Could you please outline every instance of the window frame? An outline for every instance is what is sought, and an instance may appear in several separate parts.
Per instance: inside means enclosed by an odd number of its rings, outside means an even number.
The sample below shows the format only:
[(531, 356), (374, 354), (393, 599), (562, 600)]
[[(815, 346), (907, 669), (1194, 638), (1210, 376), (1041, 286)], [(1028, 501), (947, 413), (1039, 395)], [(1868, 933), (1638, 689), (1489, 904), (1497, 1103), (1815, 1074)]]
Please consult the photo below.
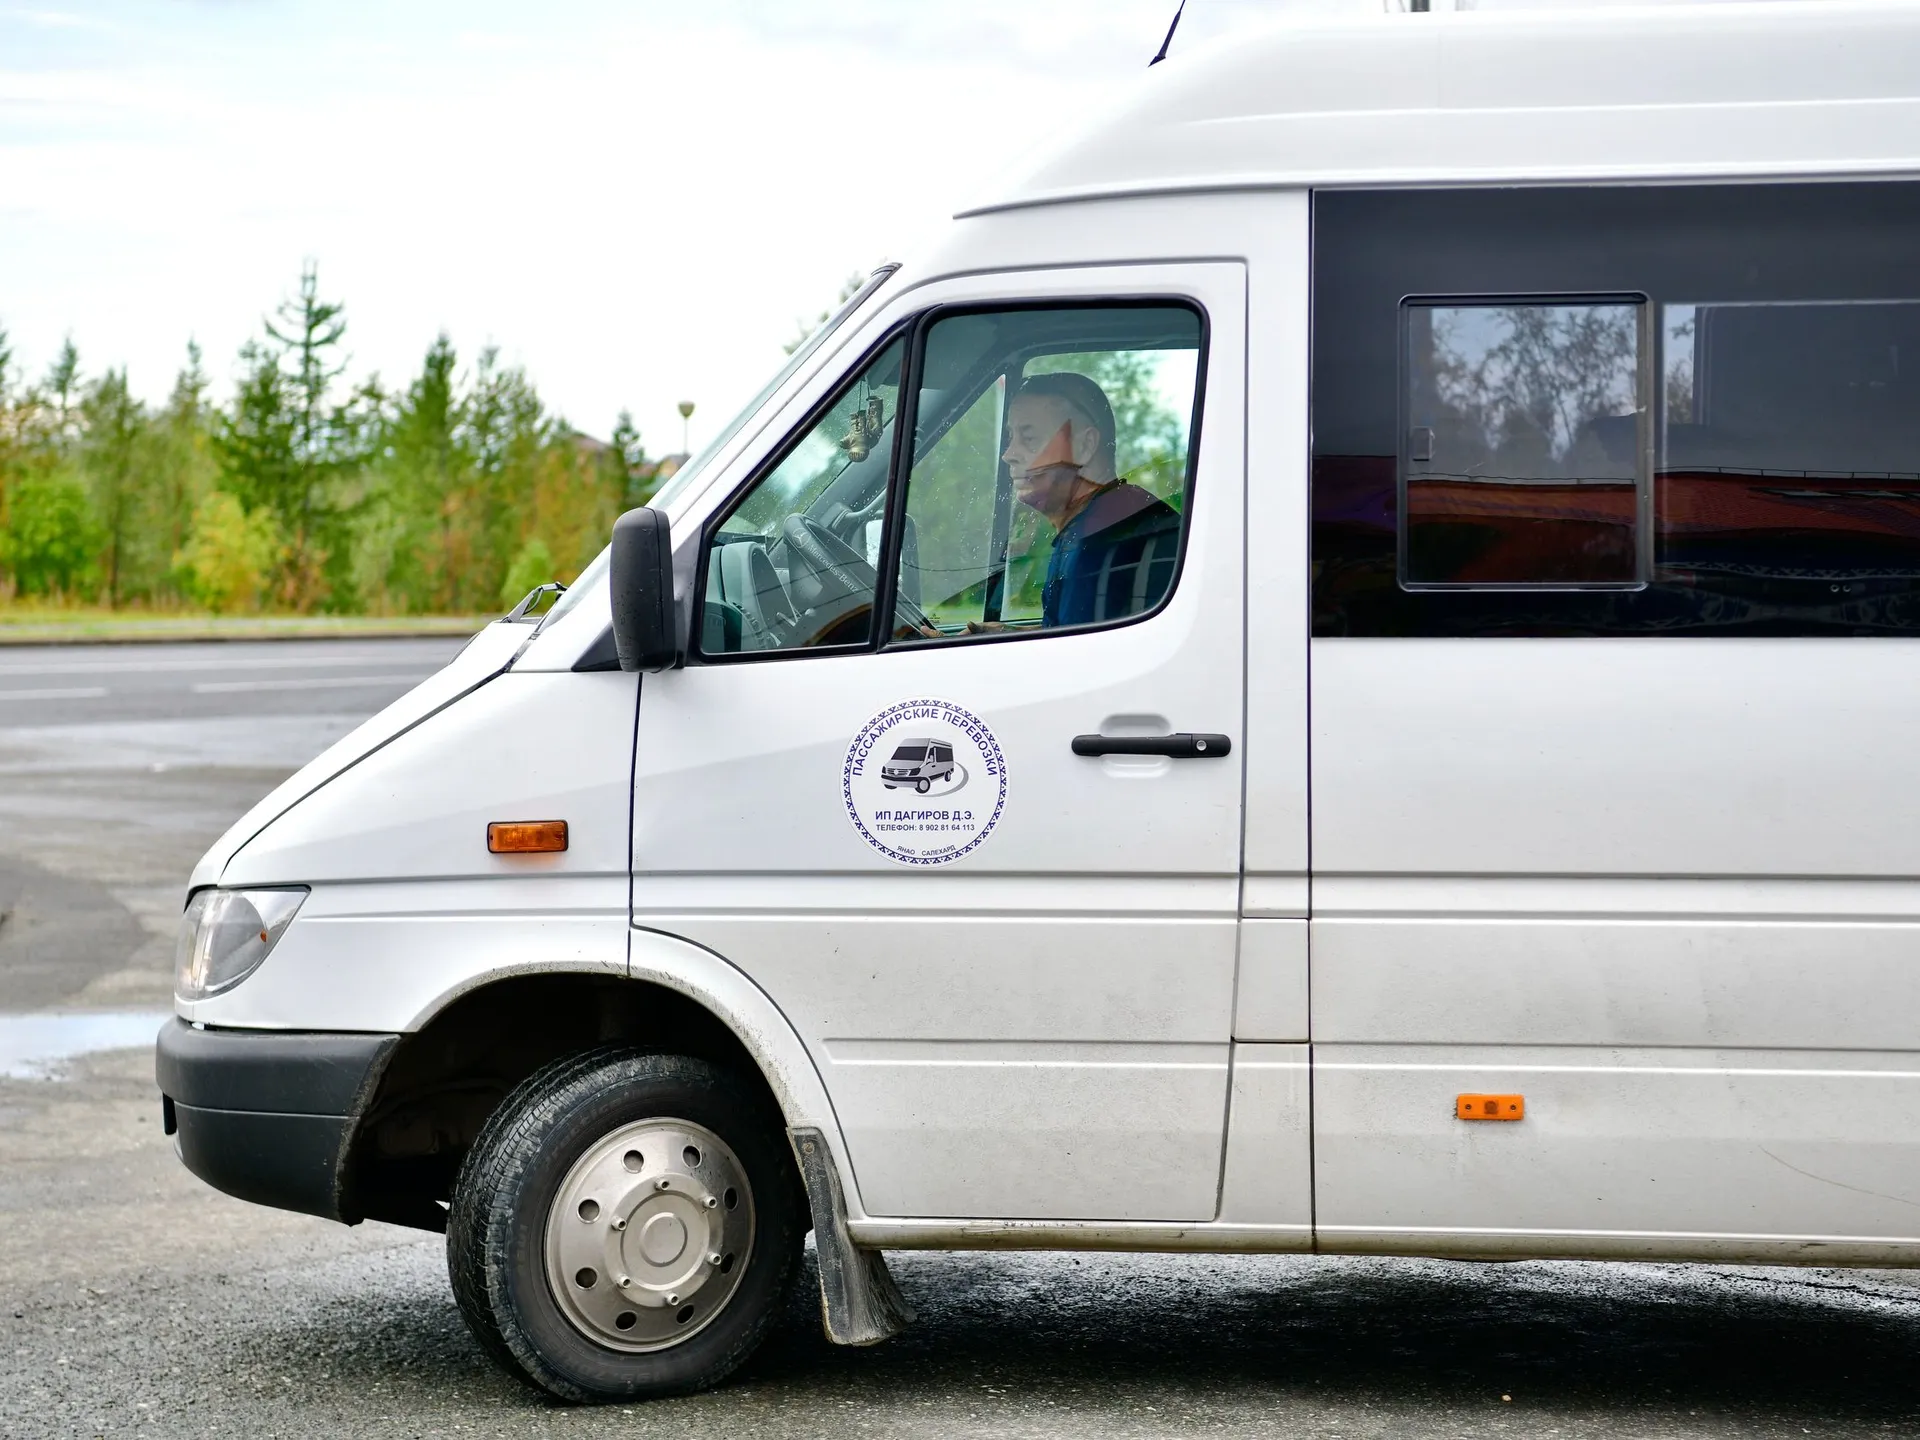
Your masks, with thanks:
[[(941, 320), (969, 315), (1068, 310), (1183, 309), (1199, 321), (1193, 398), (1190, 410), (1179, 545), (1166, 592), (1153, 607), (1133, 615), (1083, 626), (992, 632), (961, 636), (892, 638), (890, 624), (874, 649), (905, 652), (1091, 634), (1126, 627), (1152, 618), (1171, 604), (1184, 573), (1192, 527), (1192, 504), (1196, 491), (1212, 333), (1210, 316), (1203, 301), (1189, 295), (1130, 292), (1106, 296), (959, 302), (933, 306), (917, 317), (905, 382), (912, 386), (911, 409), (902, 408), (909, 425), (906, 433), (918, 440), (920, 383), (927, 335)], [(914, 458), (910, 447), (904, 457), (896, 450), (887, 506), (887, 527), (883, 534), (880, 606), (891, 617), (898, 593), (900, 552), (904, 542), (904, 519)], [(1010, 483), (1003, 456), (996, 461), (996, 492), (1008, 494)], [(995, 543), (1005, 546), (1007, 538), (996, 518)], [(959, 410), (953, 416), (954, 423), (966, 412)], [(1004, 602), (1004, 567), (1001, 596)]]
[[(1656, 387), (1660, 364), (1657, 304), (1645, 291), (1411, 293), (1400, 296), (1396, 311), (1395, 581), (1402, 591), (1413, 594), (1438, 592), (1523, 593), (1635, 592), (1647, 590), (1654, 570), (1654, 497), (1658, 435), (1664, 423)], [(1414, 581), (1409, 578), (1408, 490), (1410, 477), (1411, 397), (1410, 313), (1414, 309), (1509, 308), (1527, 306), (1634, 306), (1636, 317), (1636, 423), (1633, 548), (1635, 572), (1632, 580), (1575, 582), (1547, 581)]]
[[(905, 317), (889, 327), (838, 376), (833, 385), (702, 522), (685, 651), (686, 664), (740, 664), (929, 649), (1090, 634), (1132, 625), (1156, 616), (1172, 602), (1184, 573), (1192, 526), (1192, 504), (1196, 491), (1212, 336), (1211, 317), (1200, 298), (1184, 294), (1127, 292), (1108, 296), (966, 301), (936, 304)], [(900, 551), (904, 540), (904, 512), (920, 418), (920, 386), (927, 335), (940, 320), (973, 314), (1003, 314), (1022, 311), (1146, 309), (1185, 309), (1199, 321), (1194, 388), (1189, 422), (1179, 548), (1166, 591), (1154, 608), (1095, 625), (905, 640), (892, 639), (892, 619), (898, 599)], [(882, 517), (883, 526), (873, 608), (875, 623), (866, 643), (710, 654), (701, 649), (710, 563), (717, 533), (754, 491), (786, 460), (831, 410), (861, 373), (903, 336), (906, 344)], [(998, 486), (1009, 485), (1004, 458), (998, 460)]]
[[(896, 410), (883, 510), (883, 560), (886, 542), (886, 529), (894, 495), (893, 470), (899, 463), (901, 440), (912, 418), (907, 405), (907, 386), (912, 373), (914, 316), (889, 327), (839, 375), (825, 395), (808, 410), (701, 525), (685, 655), (689, 664), (739, 664), (817, 656), (838, 656), (870, 652), (875, 648), (873, 635), (860, 644), (800, 647), (751, 651), (708, 653), (702, 647), (710, 563), (715, 550), (715, 537), (757, 488), (776, 471), (838, 404), (853, 383), (895, 343), (905, 338), (908, 347), (902, 358), (901, 381), (902, 399)], [(880, 585), (877, 578), (874, 607), (876, 617), (880, 612)]]

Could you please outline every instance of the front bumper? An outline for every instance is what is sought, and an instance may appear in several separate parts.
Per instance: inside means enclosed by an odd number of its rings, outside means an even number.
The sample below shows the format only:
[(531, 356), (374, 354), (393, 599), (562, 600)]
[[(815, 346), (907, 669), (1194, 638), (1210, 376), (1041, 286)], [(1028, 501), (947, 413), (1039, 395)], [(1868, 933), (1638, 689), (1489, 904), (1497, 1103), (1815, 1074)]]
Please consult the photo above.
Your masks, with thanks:
[(203, 1029), (174, 1018), (158, 1034), (156, 1066), (166, 1125), (187, 1168), (215, 1188), (248, 1201), (357, 1224), (347, 1199), (344, 1182), (348, 1146), (399, 1040), (399, 1035)]

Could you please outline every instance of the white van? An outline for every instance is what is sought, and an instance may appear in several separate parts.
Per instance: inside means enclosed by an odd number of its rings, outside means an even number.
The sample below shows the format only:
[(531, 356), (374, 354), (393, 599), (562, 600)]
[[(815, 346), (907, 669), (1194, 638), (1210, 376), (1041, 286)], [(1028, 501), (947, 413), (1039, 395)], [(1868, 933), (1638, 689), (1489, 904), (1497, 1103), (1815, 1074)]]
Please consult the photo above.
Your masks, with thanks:
[[(1920, 71), (1920, 7), (1786, 4), (1631, 12), (1405, 15), (1294, 24), (1156, 66), (1129, 108), (957, 223), (920, 263), (879, 273), (542, 619), (490, 625), (448, 668), (308, 766), (233, 827), (191, 876), (177, 1012), (158, 1045), (167, 1124), (192, 1170), (230, 1194), (319, 1215), (446, 1229), (454, 1294), (487, 1350), (543, 1388), (582, 1401), (712, 1384), (761, 1337), (811, 1227), (831, 1337), (870, 1343), (908, 1320), (880, 1252), (953, 1246), (1554, 1256), (1895, 1265), (1920, 1261)], [(937, 738), (957, 767), (923, 796), (887, 783), (889, 756)]]
[(881, 772), (883, 785), (889, 788), (913, 787), (920, 794), (928, 793), (936, 783), (945, 782), (951, 784), (958, 779), (953, 741), (937, 736), (909, 736), (896, 746)]

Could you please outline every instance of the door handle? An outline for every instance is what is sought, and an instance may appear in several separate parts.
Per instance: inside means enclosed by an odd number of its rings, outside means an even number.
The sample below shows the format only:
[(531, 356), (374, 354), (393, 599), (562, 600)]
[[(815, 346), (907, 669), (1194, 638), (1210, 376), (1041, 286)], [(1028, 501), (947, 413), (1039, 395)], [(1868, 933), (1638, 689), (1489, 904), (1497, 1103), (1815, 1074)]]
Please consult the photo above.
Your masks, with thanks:
[(1223, 734), (1180, 732), (1161, 736), (1110, 736), (1098, 734), (1076, 735), (1071, 742), (1072, 753), (1080, 756), (1095, 757), (1112, 755), (1161, 756), (1172, 758), (1223, 758), (1231, 753), (1231, 739)]

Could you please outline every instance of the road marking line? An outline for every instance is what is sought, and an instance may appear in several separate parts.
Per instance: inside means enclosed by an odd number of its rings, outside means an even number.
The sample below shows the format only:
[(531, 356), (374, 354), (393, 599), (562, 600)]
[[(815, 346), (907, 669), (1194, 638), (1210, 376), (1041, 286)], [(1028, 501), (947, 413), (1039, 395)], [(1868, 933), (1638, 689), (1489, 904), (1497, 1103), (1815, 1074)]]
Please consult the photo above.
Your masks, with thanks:
[(422, 661), (420, 656), (386, 656), (364, 653), (326, 656), (182, 659), (159, 659), (142, 662), (112, 661), (88, 661), (0, 664), (0, 676), (35, 675), (147, 673), (300, 668), (323, 668), (333, 666), (397, 666), (418, 667)]
[(433, 672), (415, 672), (410, 674), (251, 681), (203, 682), (191, 685), (192, 693), (203, 694), (377, 686), (400, 684), (411, 686), (428, 677)]
[(18, 690), (0, 689), (0, 700), (55, 700), (100, 698), (110, 693), (106, 687), (76, 687), (74, 688)]

